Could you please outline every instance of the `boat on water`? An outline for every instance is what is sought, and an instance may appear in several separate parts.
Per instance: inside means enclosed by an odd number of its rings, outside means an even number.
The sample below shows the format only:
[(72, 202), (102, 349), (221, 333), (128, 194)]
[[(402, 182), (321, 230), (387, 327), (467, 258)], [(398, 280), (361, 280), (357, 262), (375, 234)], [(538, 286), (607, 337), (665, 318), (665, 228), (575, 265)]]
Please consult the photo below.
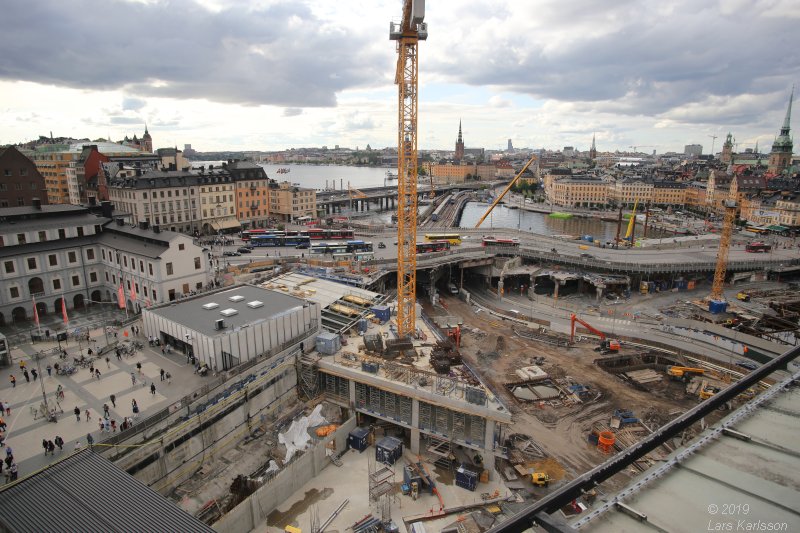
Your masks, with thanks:
[(550, 219), (551, 218), (562, 219), (568, 219), (573, 217), (574, 216), (570, 213), (558, 212), (554, 212), (549, 214)]
[(386, 174), (386, 178), (389, 180), (394, 180), (398, 178), (398, 175), (395, 173), (393, 173), (389, 170), (387, 170)]
[(287, 168), (279, 168), (276, 172), (279, 174), (284, 174), (289, 173), (291, 169)]

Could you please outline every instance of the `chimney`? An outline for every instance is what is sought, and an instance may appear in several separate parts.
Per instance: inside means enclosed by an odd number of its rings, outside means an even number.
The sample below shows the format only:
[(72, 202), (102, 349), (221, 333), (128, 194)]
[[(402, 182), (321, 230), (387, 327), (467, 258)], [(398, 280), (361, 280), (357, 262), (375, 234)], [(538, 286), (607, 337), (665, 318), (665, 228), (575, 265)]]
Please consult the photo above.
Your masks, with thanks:
[(88, 196), (89, 206), (93, 207), (97, 205), (96, 198), (95, 196)]
[(143, 230), (147, 230), (149, 226), (149, 222), (145, 220), (146, 221), (140, 221), (139, 224), (139, 228)]
[(159, 225), (153, 225), (152, 228), (153, 232), (156, 233), (160, 233), (160, 229)]
[(116, 220), (117, 226), (121, 226), (120, 227), (124, 226), (124, 220), (121, 218), (117, 218)]
[(103, 217), (108, 218), (112, 218), (113, 206), (111, 202), (106, 200), (101, 202), (101, 210)]
[(32, 206), (37, 210), (41, 210), (41, 201), (38, 197), (34, 197), (33, 199), (32, 197)]
[(169, 163), (169, 167), (168, 170), (171, 171), (176, 171), (177, 169), (177, 167), (175, 163), (173, 162), (171, 163)]

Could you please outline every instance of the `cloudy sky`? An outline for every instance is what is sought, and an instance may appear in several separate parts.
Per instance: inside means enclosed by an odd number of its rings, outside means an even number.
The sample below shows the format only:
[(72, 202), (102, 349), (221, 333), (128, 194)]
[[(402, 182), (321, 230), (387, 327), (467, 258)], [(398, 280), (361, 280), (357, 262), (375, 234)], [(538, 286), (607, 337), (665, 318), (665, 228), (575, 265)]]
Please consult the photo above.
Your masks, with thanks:
[[(157, 147), (190, 144), (197, 150), (237, 149), (272, 150), (308, 146), (384, 147), (396, 144), (395, 47), (388, 37), (389, 21), (399, 21), (402, 0), (257, 0), (6, 0), (0, 25), (0, 144), (20, 142), (47, 135), (97, 138), (141, 134), (146, 121)], [(741, 151), (756, 144), (768, 149), (782, 122), (792, 85), (800, 81), (800, 3), (796, 0), (427, 0), (428, 40), (420, 44), (420, 147), (452, 149), (460, 118), (467, 146), (502, 150), (510, 137), (516, 147), (559, 148), (569, 144), (586, 150), (595, 132), (599, 150), (626, 149), (634, 144), (648, 151), (682, 150), (686, 143), (700, 143), (708, 153), (714, 136), (733, 132)]]

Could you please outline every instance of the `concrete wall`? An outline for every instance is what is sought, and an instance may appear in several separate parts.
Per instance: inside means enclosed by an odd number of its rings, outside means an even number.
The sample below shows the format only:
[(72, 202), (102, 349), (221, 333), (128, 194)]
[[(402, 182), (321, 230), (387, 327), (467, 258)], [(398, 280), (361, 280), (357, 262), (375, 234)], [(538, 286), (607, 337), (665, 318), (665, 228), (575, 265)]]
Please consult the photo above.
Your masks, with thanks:
[[(245, 500), (211, 526), (216, 530), (227, 533), (247, 533), (265, 521), (270, 513), (284, 502), (292, 494), (299, 490), (309, 481), (331, 464), (326, 455), (325, 443), (331, 439), (325, 438), (296, 458)], [(339, 427), (333, 436), (336, 444), (336, 454), (346, 449), (347, 436), (356, 426), (356, 417), (351, 417)]]

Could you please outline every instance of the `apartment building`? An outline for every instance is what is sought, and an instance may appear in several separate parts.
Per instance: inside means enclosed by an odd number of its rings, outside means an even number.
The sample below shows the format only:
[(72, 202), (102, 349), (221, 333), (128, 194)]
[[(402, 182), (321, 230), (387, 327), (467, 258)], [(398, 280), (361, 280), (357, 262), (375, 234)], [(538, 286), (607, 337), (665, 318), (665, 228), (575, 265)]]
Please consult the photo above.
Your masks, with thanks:
[(434, 164), (430, 166), (430, 173), (434, 180), (435, 185), (440, 185), (456, 183), (464, 183), (468, 175), (475, 175), (475, 165), (469, 164), (462, 165), (460, 164)]
[(48, 199), (45, 180), (32, 161), (16, 148), (12, 146), (0, 148), (0, 208), (22, 206), (31, 206), (36, 198), (41, 206), (48, 204)]
[(242, 227), (267, 227), (270, 214), (269, 209), (270, 205), (269, 201), (270, 183), (276, 183), (269, 179), (263, 167), (249, 161), (232, 160), (223, 165), (233, 178), (235, 188), (236, 217)]
[(549, 180), (548, 200), (555, 205), (570, 207), (601, 207), (607, 205), (609, 200), (609, 182), (599, 177), (581, 175), (579, 176), (571, 176)]
[(301, 188), (288, 182), (283, 182), (279, 183), (271, 183), (269, 196), (270, 204), (269, 210), (272, 217), (287, 222), (293, 221), (300, 217), (307, 216), (316, 217), (317, 213), (316, 192), (314, 189)]
[(91, 213), (86, 207), (67, 205), (37, 205), (0, 209), (0, 217), (5, 223), (0, 226), (0, 323), (24, 321), (32, 318), (34, 301), (40, 318), (50, 314), (61, 316), (63, 300), (68, 311), (102, 303), (117, 302), (119, 284), (122, 283), (128, 309), (135, 313), (142, 306), (171, 300), (202, 287), (210, 280), (207, 255), (186, 236), (169, 232), (162, 232), (157, 228), (134, 228), (124, 225), (111, 225), (110, 208), (101, 217)]

